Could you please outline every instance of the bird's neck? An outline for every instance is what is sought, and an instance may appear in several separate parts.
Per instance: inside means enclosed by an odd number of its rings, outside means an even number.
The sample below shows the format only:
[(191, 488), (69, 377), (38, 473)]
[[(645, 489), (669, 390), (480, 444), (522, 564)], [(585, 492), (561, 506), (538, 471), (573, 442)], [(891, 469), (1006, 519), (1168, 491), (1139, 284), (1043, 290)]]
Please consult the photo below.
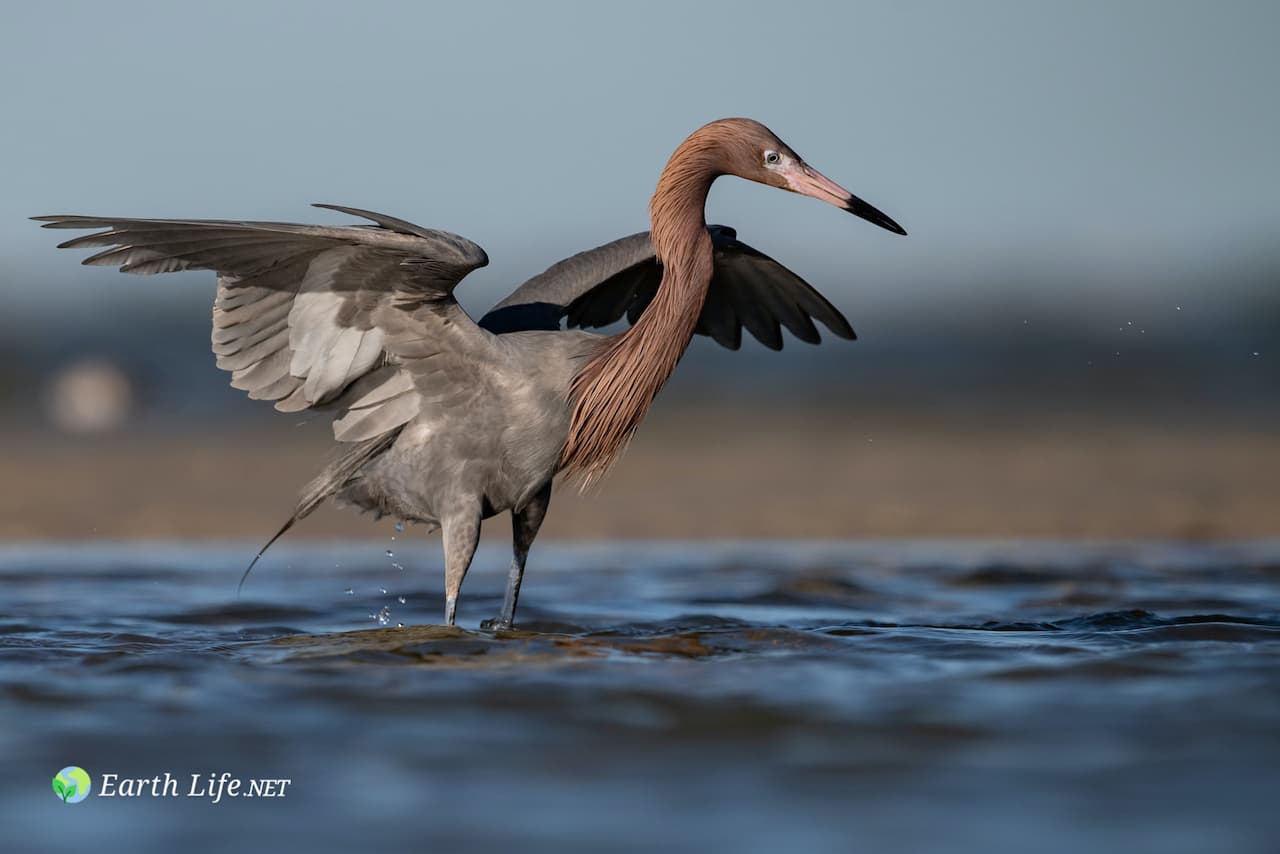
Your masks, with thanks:
[(573, 380), (571, 395), (574, 407), (568, 439), (561, 460), (561, 467), (587, 484), (598, 478), (619, 458), (662, 386), (671, 375), (690, 342), (702, 310), (713, 269), (712, 243), (705, 227), (704, 210), (709, 187), (720, 172), (715, 166), (714, 153), (692, 138), (679, 147), (664, 169), (651, 203), (651, 239), (662, 268), (662, 280), (653, 299), (631, 329), (607, 339)]

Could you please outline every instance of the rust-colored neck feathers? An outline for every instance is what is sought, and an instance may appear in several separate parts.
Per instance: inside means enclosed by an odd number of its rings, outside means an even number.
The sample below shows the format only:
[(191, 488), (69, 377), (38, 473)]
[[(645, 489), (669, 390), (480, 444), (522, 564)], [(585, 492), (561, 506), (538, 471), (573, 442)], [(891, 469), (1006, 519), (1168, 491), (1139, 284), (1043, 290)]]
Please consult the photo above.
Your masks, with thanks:
[(674, 153), (664, 169), (651, 202), (652, 241), (663, 270), (661, 283), (653, 300), (630, 330), (603, 340), (602, 346), (574, 379), (571, 393), (574, 406), (568, 439), (561, 460), (562, 469), (588, 486), (604, 473), (621, 455), (657, 394), (675, 368), (693, 336), (713, 270), (712, 245), (705, 226), (704, 205), (714, 178), (724, 173), (726, 130), (713, 123), (692, 134)]

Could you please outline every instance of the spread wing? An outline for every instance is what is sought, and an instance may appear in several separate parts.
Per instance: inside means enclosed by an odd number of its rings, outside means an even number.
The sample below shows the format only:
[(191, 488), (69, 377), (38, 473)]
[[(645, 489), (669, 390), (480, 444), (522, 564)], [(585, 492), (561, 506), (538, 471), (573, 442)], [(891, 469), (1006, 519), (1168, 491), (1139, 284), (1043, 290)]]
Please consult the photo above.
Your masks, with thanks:
[(451, 296), (459, 280), (489, 260), (479, 246), (457, 235), (423, 228), (396, 218), (352, 208), (316, 205), (371, 220), (377, 225), (334, 227), (267, 222), (114, 218), (59, 216), (37, 217), (47, 228), (106, 229), (61, 243), (60, 248), (109, 247), (82, 262), (91, 265), (118, 266), (123, 273), (150, 274), (192, 269), (217, 271), (217, 293), (214, 305), (212, 343), (218, 366), (232, 373), (232, 385), (287, 412), (324, 407), (336, 409), (335, 436), (341, 441), (361, 441), (392, 430), (413, 418), (425, 403), (451, 399), (467, 381), (467, 357), (481, 358), (493, 337), (476, 326)]
[[(624, 318), (633, 324), (651, 301), (661, 280), (661, 266), (654, 254), (648, 232), (641, 232), (564, 259), (525, 283), (482, 318), (479, 325), (495, 333), (532, 329), (559, 329), (562, 319), (568, 327), (603, 327)], [(709, 225), (714, 247), (714, 273), (696, 331), (733, 350), (740, 346), (743, 327), (768, 348), (781, 350), (783, 325), (803, 342), (818, 343), (821, 337), (813, 321), (818, 320), (837, 336), (853, 340), (855, 332), (837, 309), (803, 279), (773, 259), (736, 239), (736, 232), (727, 226)]]

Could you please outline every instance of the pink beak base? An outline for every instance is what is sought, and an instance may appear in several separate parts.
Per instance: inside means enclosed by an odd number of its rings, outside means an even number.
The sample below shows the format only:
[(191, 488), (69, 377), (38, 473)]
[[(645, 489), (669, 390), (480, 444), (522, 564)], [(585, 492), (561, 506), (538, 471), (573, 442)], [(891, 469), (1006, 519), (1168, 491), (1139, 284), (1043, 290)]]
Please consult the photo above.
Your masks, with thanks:
[(906, 231), (892, 219), (882, 212), (854, 195), (816, 170), (802, 163), (798, 170), (788, 173), (787, 179), (791, 189), (796, 192), (839, 207), (889, 231), (906, 236)]

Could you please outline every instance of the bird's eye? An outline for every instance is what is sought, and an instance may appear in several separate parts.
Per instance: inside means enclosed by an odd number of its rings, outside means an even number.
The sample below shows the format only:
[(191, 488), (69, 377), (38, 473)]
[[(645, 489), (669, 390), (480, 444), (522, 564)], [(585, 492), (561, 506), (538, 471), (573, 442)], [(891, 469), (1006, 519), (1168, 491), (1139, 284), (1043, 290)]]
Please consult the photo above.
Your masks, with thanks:
[(775, 165), (779, 163), (781, 158), (778, 152), (770, 150), (764, 153), (764, 160), (767, 165)]

